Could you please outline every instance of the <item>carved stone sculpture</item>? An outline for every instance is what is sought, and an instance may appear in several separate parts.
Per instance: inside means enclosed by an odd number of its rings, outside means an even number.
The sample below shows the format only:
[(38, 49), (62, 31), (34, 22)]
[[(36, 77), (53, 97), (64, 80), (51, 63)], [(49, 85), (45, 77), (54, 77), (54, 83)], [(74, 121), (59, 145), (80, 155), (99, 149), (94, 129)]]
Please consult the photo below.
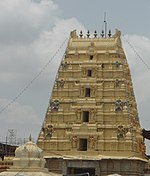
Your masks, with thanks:
[(63, 79), (59, 81), (57, 81), (57, 87), (62, 88), (64, 87), (64, 83), (65, 83)]
[(77, 143), (78, 139), (77, 136), (72, 136), (71, 141), (70, 139), (72, 148), (76, 148), (77, 147)]
[(48, 125), (48, 126), (42, 129), (44, 135), (44, 139), (50, 139), (51, 138), (53, 133), (54, 133), (54, 130), (53, 125)]
[(51, 110), (52, 111), (58, 111), (60, 104), (58, 100), (54, 100), (50, 102)]
[(117, 134), (117, 138), (119, 139), (123, 139), (125, 136), (126, 132), (123, 126), (121, 124), (119, 127), (118, 125)]
[(116, 108), (115, 106), (115, 111), (118, 112), (123, 110), (123, 105), (124, 103), (120, 100), (116, 100), (115, 104)]

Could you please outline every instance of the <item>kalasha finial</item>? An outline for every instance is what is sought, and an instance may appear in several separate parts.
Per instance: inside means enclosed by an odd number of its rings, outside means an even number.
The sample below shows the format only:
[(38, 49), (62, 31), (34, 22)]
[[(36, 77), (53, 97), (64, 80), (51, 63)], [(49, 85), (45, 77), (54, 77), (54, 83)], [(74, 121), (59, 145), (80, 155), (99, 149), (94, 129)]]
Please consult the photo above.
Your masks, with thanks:
[(30, 141), (32, 141), (32, 138), (30, 133), (29, 140)]
[(108, 35), (110, 38), (112, 34), (111, 35), (111, 30), (109, 30)]
[(102, 30), (101, 35), (103, 38), (104, 36), (104, 30)]
[(87, 38), (91, 37), (90, 36), (90, 33), (88, 29), (87, 34)]
[(80, 36), (81, 39), (83, 36), (82, 30), (81, 29), (79, 36)]
[(94, 34), (95, 39), (97, 36), (97, 31), (95, 29)]

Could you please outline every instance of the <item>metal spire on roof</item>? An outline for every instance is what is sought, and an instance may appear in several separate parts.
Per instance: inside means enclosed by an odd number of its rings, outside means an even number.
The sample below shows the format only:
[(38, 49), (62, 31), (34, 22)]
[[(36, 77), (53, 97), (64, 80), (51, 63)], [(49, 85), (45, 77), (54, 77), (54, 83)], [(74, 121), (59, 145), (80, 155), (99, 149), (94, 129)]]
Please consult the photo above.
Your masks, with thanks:
[(106, 16), (106, 12), (104, 12), (104, 23), (105, 31), (104, 29), (105, 33), (104, 32), (105, 39), (107, 36), (107, 25)]

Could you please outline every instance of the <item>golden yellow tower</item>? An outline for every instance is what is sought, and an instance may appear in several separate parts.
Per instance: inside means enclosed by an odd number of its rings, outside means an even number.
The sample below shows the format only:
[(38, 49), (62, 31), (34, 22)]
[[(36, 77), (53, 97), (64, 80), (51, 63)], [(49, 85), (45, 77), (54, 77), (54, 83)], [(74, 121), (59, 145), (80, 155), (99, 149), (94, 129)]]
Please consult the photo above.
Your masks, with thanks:
[(78, 37), (76, 31), (72, 31), (70, 37), (64, 58), (61, 63), (51, 96), (50, 101), (44, 122), (37, 141), (38, 146), (44, 150), (44, 155), (47, 160), (46, 164), (50, 171), (66, 174), (76, 174), (85, 172), (89, 172), (92, 175), (107, 175), (113, 173), (124, 175), (143, 175), (144, 165), (146, 161), (145, 156), (145, 146), (143, 138), (141, 134), (141, 128), (139, 122), (137, 109), (129, 67), (122, 46), (120, 37), (121, 33), (118, 29), (112, 37), (110, 32), (108, 37), (103, 36), (98, 39), (96, 30), (93, 37), (90, 37), (89, 31), (85, 37), (83, 37), (82, 31)]

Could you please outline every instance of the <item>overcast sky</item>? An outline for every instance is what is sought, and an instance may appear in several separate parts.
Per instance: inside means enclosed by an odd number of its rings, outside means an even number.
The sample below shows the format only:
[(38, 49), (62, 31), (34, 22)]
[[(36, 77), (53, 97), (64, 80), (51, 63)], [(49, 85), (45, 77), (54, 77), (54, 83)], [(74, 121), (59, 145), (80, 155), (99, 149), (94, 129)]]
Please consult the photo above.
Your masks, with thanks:
[[(44, 119), (56, 73), (66, 46), (66, 42), (63, 46), (58, 54), (54, 57), (53, 56), (60, 46), (69, 35), (70, 31), (74, 29), (85, 31), (89, 30), (92, 32), (96, 29), (100, 35), (103, 24), (104, 12), (107, 12), (107, 17), (108, 29), (111, 29), (113, 33), (117, 27), (122, 31), (123, 36), (126, 37), (141, 57), (147, 64), (150, 68), (150, 19), (150, 0), (128, 0), (124, 1), (116, 0), (112, 1), (108, 0), (55, 0), (1, 0), (0, 5), (0, 88), (0, 141), (5, 141), (8, 129), (17, 129), (17, 138), (27, 138), (31, 133), (35, 141), (37, 137)], [(130, 66), (138, 108), (139, 115), (142, 128), (150, 129), (149, 105), (150, 99), (150, 71), (141, 61), (133, 51), (126, 41), (122, 38), (123, 44), (128, 61)], [(2, 111), (2, 109), (8, 105), (35, 77), (49, 60), (53, 60), (50, 63), (42, 73), (16, 101)], [(147, 150), (150, 154), (150, 142), (147, 142)]]

